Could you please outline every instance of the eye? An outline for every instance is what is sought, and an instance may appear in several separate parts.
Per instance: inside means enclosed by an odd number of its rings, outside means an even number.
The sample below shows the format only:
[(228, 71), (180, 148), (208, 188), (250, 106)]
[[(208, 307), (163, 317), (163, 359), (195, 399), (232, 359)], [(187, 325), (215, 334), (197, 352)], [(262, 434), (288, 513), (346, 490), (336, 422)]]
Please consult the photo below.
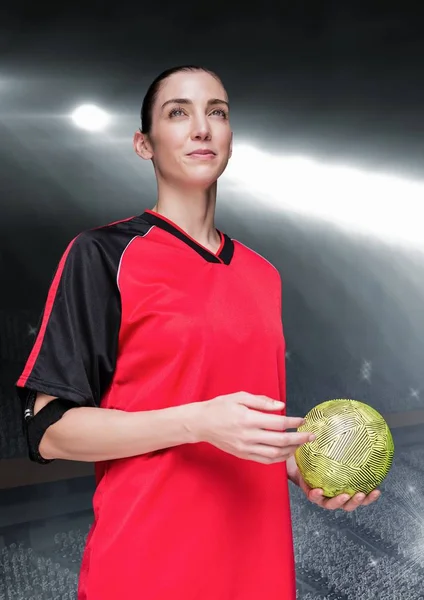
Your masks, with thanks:
[(180, 116), (184, 114), (184, 112), (182, 108), (178, 107), (173, 109), (172, 109), (169, 114), (169, 117)]
[(222, 109), (214, 109), (212, 112), (212, 114), (214, 114), (218, 113), (218, 117), (219, 116), (226, 119), (227, 117), (228, 119), (228, 115), (226, 111)]

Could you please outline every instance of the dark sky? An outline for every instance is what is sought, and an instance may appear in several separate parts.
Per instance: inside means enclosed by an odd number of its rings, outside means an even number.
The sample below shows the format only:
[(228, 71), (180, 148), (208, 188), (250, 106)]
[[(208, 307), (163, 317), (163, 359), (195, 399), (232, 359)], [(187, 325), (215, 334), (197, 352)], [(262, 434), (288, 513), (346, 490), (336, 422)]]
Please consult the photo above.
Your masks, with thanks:
[[(278, 2), (266, 0), (254, 4), (220, 1), (211, 3), (187, 2), (154, 3), (126, 2), (19, 3), (5, 0), (0, 11), (0, 42), (1, 70), (8, 76), (28, 79), (32, 84), (25, 95), (21, 86), (19, 98), (14, 98), (14, 108), (53, 111), (63, 109), (72, 101), (71, 92), (96, 95), (103, 101), (133, 114), (138, 108), (146, 85), (162, 68), (181, 63), (200, 63), (215, 69), (224, 79), (234, 106), (233, 121), (243, 130), (271, 145), (325, 155), (328, 160), (342, 156), (360, 163), (371, 163), (414, 174), (421, 174), (424, 145), (424, 90), (422, 70), (424, 51), (421, 11), (410, 2)], [(11, 93), (6, 90), (1, 110), (8, 110)]]
[[(152, 169), (136, 158), (132, 150), (132, 135), (137, 126), (141, 100), (151, 80), (166, 67), (189, 63), (200, 64), (217, 71), (229, 91), (235, 140), (246, 140), (271, 152), (307, 155), (328, 163), (356, 165), (363, 168), (424, 180), (424, 52), (422, 11), (411, 2), (318, 2), (262, 0), (249, 7), (247, 2), (209, 2), (135, 3), (116, 2), (29, 3), (3, 1), (0, 10), (0, 173), (2, 214), (0, 230), (1, 309), (40, 309), (54, 268), (69, 240), (83, 229), (139, 213), (156, 202)], [(382, 370), (393, 373), (399, 354), (412, 385), (418, 375), (424, 330), (422, 277), (424, 262), (388, 249), (341, 239), (324, 227), (308, 226), (283, 213), (276, 219), (260, 211), (260, 203), (241, 214), (228, 198), (218, 198), (218, 226), (268, 257), (282, 270), (285, 286), (286, 327), (291, 345), (302, 338), (304, 354), (313, 329), (315, 349), (321, 356), (329, 323), (352, 355), (362, 345), (372, 360), (385, 362)], [(118, 118), (110, 133), (90, 136), (63, 120), (73, 108), (84, 102), (96, 102)], [(333, 342), (328, 342), (328, 352), (334, 351)]]
[[(256, 3), (218, 2), (75, 2), (65, 3), (3, 1), (0, 7), (0, 177), (4, 207), (0, 229), (4, 235), (23, 214), (40, 228), (57, 222), (57, 216), (72, 218), (78, 200), (78, 223), (94, 213), (94, 219), (108, 219), (115, 193), (130, 182), (128, 170), (144, 172), (146, 166), (132, 161), (131, 138), (137, 125), (141, 101), (149, 83), (161, 70), (177, 64), (194, 63), (212, 68), (222, 77), (230, 96), (235, 140), (247, 140), (271, 152), (300, 153), (330, 162), (351, 164), (420, 179), (424, 178), (424, 44), (422, 11), (412, 2), (385, 1), (279, 2), (264, 0)], [(122, 143), (112, 145), (108, 136), (91, 138), (62, 120), (76, 105), (87, 101), (98, 103), (121, 119), (110, 135)], [(134, 181), (132, 193), (140, 194), (139, 184)], [(132, 215), (133, 207), (127, 194), (128, 209)]]

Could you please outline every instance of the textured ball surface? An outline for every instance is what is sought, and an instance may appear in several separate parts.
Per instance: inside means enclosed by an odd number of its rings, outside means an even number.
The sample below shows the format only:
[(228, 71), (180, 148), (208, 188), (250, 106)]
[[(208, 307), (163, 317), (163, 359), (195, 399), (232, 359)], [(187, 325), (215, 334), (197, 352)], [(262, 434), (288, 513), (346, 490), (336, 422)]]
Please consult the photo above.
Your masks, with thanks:
[(391, 468), (394, 452), (394, 443), (389, 427), (381, 414), (367, 404), (352, 399), (334, 399), (322, 403), (313, 408), (305, 417), (306, 422), (297, 430), (311, 432), (316, 435), (316, 439), (301, 446), (295, 451), (295, 459), (304, 480), (312, 488), (321, 488), (327, 498), (345, 493), (352, 495), (358, 492), (367, 494), (381, 484)]

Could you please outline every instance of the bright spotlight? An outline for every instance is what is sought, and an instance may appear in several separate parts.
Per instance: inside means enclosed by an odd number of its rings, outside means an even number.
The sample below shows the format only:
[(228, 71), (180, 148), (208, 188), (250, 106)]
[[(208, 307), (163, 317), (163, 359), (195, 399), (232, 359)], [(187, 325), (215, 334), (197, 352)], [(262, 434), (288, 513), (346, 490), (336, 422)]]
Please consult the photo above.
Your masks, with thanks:
[(105, 111), (94, 105), (85, 104), (75, 109), (71, 115), (73, 122), (80, 128), (90, 131), (101, 131), (107, 126), (110, 120), (109, 116)]
[(423, 224), (424, 220), (424, 182), (407, 180), (390, 174), (367, 172), (356, 168), (322, 164), (307, 157), (274, 155), (246, 145), (236, 146), (227, 171), (230, 184), (239, 192), (242, 188), (244, 200), (247, 193), (260, 199), (274, 209), (291, 211), (307, 216), (325, 220), (350, 231), (372, 234), (389, 241), (420, 247), (424, 246)]

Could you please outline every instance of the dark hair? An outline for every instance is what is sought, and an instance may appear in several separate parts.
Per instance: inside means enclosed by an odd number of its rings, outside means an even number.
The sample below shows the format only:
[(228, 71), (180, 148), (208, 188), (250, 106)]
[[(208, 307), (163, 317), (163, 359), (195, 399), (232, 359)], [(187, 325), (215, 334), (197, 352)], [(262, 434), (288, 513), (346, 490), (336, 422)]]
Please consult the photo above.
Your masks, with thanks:
[(153, 107), (161, 86), (162, 82), (175, 73), (187, 71), (203, 71), (212, 75), (219, 81), (221, 82), (220, 78), (212, 71), (204, 67), (192, 65), (185, 65), (170, 68), (164, 71), (156, 77), (149, 87), (143, 100), (141, 111), (141, 126), (140, 130), (142, 133), (149, 134), (152, 126), (152, 117)]

